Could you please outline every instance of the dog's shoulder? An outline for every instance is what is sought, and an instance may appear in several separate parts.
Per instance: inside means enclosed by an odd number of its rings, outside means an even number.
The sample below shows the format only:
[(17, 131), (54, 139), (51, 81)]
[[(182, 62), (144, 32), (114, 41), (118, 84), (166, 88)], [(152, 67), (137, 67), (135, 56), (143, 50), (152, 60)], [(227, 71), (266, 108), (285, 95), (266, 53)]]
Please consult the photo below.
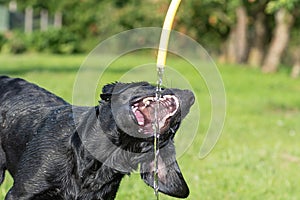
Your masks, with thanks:
[(39, 133), (43, 136), (44, 133), (50, 133), (57, 141), (66, 139), (71, 136), (76, 132), (79, 125), (79, 124), (84, 123), (87, 121), (88, 115), (90, 111), (95, 109), (92, 107), (85, 107), (73, 106), (69, 104), (65, 104), (67, 105), (62, 105), (54, 107), (50, 110), (39, 125), (39, 127), (37, 131)]
[(21, 100), (23, 103), (33, 101), (35, 105), (42, 104), (44, 104), (48, 106), (55, 105), (67, 104), (67, 102), (66, 101), (43, 88), (42, 88), (35, 84), (20, 78), (11, 78), (7, 76), (0, 76), (0, 98), (2, 102), (6, 100), (11, 101), (17, 100)]
[(11, 78), (7, 76), (0, 76), (0, 89), (1, 93), (4, 93), (9, 91), (20, 90), (22, 86), (26, 84), (27, 82), (24, 80), (20, 78)]

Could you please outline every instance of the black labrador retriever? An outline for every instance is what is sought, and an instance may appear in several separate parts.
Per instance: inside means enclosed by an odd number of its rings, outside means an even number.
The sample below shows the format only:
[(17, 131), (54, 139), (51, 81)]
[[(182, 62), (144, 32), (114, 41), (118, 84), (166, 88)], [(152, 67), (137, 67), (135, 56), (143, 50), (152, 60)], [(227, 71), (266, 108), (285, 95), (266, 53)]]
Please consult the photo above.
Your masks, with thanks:
[(94, 107), (79, 107), (73, 106), (55, 95), (33, 84), (21, 79), (4, 76), (0, 76), (0, 185), (3, 181), (5, 169), (9, 171), (14, 180), (14, 184), (6, 196), (6, 200), (49, 199), (73, 199), (79, 200), (114, 199), (121, 181), (124, 176), (139, 168), (141, 177), (147, 185), (153, 187), (154, 167), (153, 123), (156, 117), (159, 121), (159, 143), (160, 153), (158, 159), (158, 181), (159, 191), (168, 195), (180, 198), (186, 198), (189, 194), (189, 189), (182, 175), (176, 160), (173, 138), (182, 120), (188, 113), (190, 108), (194, 102), (194, 95), (189, 90), (169, 89), (162, 89), (158, 113), (154, 113), (156, 101), (155, 96), (156, 87), (146, 82), (130, 83), (117, 83), (109, 84), (103, 87), (99, 105)]

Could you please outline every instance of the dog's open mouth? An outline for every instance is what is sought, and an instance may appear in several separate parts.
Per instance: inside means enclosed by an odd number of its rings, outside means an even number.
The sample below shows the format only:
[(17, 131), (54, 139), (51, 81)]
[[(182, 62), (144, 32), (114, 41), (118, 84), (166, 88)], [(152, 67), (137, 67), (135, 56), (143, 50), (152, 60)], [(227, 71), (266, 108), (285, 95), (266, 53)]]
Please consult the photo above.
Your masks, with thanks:
[[(157, 101), (155, 97), (147, 97), (134, 102), (131, 106), (132, 111), (134, 115), (138, 125), (143, 128), (144, 132), (144, 133), (148, 134), (149, 133), (153, 133), (153, 125), (158, 119), (160, 132), (161, 134), (168, 126), (170, 122), (170, 118), (176, 113), (179, 107), (179, 103), (178, 98), (173, 95), (164, 95)], [(158, 106), (158, 111), (155, 115), (155, 106)], [(159, 103), (158, 105), (156, 104)]]

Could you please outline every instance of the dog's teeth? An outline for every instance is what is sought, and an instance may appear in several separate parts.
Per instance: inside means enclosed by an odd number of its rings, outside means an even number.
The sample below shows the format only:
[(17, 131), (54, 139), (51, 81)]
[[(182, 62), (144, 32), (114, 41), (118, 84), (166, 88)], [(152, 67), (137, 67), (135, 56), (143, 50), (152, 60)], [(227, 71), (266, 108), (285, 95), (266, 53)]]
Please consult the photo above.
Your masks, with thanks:
[(145, 107), (146, 106), (149, 106), (150, 105), (150, 101), (148, 101), (144, 102)]
[(148, 106), (150, 103), (149, 98), (145, 98), (144, 100), (143, 98), (143, 102), (145, 106)]
[(143, 98), (143, 102), (145, 107), (151, 105), (151, 102), (156, 100), (155, 99), (154, 97), (149, 97), (144, 99)]
[(131, 108), (134, 113), (138, 108), (134, 106), (131, 107)]
[(170, 101), (168, 101), (168, 105), (171, 106), (172, 104), (172, 102)]
[(138, 121), (138, 123), (140, 126), (144, 126), (144, 122), (140, 121)]

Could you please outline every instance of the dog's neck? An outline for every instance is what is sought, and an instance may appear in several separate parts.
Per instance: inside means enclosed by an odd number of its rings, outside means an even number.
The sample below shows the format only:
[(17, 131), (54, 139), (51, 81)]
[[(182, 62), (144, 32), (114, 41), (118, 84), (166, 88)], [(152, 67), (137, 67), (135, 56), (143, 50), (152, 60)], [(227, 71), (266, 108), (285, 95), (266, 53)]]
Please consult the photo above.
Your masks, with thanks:
[[(72, 168), (68, 173), (71, 181), (68, 185), (71, 186), (72, 190), (67, 191), (66, 197), (74, 196), (78, 199), (94, 199), (100, 195), (101, 199), (114, 199), (122, 179), (126, 174), (130, 174), (131, 171), (136, 170), (140, 161), (139, 156), (131, 156), (129, 151), (127, 151), (130, 145), (135, 145), (129, 143), (131, 139), (125, 138), (124, 133), (120, 132), (117, 128), (109, 131), (116, 132), (112, 135), (118, 135), (119, 138), (123, 138), (122, 144), (110, 135), (105, 134), (102, 130), (101, 121), (98, 117), (99, 108), (97, 106), (96, 109), (92, 109), (85, 115), (85, 119), (81, 121), (70, 141), (70, 159), (69, 163)], [(90, 131), (92, 130), (99, 130), (96, 132)]]
[(76, 132), (72, 138), (72, 152), (69, 153), (73, 155), (72, 156), (70, 162), (72, 168), (70, 172), (71, 178), (70, 177), (71, 182), (69, 183), (72, 189), (69, 188), (68, 194), (64, 195), (69, 198), (73, 196), (77, 198), (74, 199), (93, 199), (96, 197), (102, 199), (114, 199), (118, 189), (120, 183), (125, 174), (107, 166), (96, 159), (87, 151), (82, 143), (80, 138)]

